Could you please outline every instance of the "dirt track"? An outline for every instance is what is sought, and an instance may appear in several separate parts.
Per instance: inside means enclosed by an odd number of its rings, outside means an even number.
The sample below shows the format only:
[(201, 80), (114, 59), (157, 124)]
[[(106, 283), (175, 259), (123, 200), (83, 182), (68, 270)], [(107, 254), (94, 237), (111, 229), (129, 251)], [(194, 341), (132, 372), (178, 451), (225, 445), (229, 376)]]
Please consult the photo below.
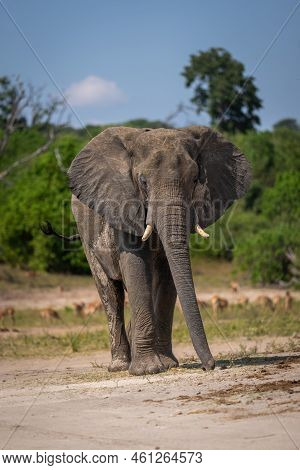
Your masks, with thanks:
[[(300, 444), (299, 411), (299, 391), (300, 355), (289, 353), (265, 355), (231, 361), (218, 361), (217, 369), (209, 373), (203, 372), (197, 363), (183, 361), (180, 369), (156, 376), (130, 377), (125, 373), (117, 375), (107, 373), (103, 366), (109, 361), (109, 354), (105, 352), (89, 355), (74, 355), (66, 358), (38, 359), (6, 359), (1, 361), (0, 423), (0, 447), (26, 449), (32, 448), (59, 449), (145, 449), (149, 448), (216, 449), (296, 449)], [(192, 350), (188, 345), (177, 350), (176, 354), (182, 357), (189, 356)]]
[[(293, 353), (289, 348), (293, 347), (288, 337), (261, 337), (250, 339), (242, 338), (211, 342), (212, 354), (229, 357), (237, 353), (242, 354), (241, 346), (248, 351), (256, 351), (259, 355), (233, 361), (225, 360), (218, 361), (216, 371), (206, 373), (190, 358), (195, 354), (191, 345), (177, 345), (174, 352), (181, 360), (181, 367), (168, 373), (155, 376), (139, 377), (129, 377), (127, 373), (109, 374), (106, 368), (110, 358), (108, 351), (101, 351), (86, 355), (74, 354), (65, 357), (16, 359), (0, 359), (0, 445), (7, 449), (82, 449), (154, 449), (292, 449), (299, 448), (300, 442), (299, 413), (299, 391), (300, 354)], [(9, 290), (0, 298), (0, 306), (13, 304), (17, 309), (52, 307), (60, 308), (78, 301), (90, 302), (98, 297), (95, 287), (61, 290), (56, 288), (21, 290)], [(228, 289), (217, 288), (218, 294), (233, 302), (241, 295), (247, 295), (252, 302), (259, 295), (283, 295), (284, 291), (277, 289), (256, 289), (244, 288), (236, 295)], [(22, 328), (22, 334), (42, 334), (44, 327)], [(47, 329), (48, 334), (63, 334), (66, 329), (51, 324)], [(209, 300), (216, 290), (208, 290), (199, 296), (204, 300)], [(275, 350), (291, 351), (279, 354), (265, 354)], [(19, 333), (9, 332), (1, 334), (14, 337)], [(300, 291), (292, 295), (300, 300)], [(81, 327), (73, 325), (74, 332)], [(99, 329), (101, 324), (92, 328)]]
[[(98, 299), (98, 294), (96, 288), (92, 287), (71, 289), (62, 291), (58, 288), (44, 288), (46, 289), (37, 288), (26, 291), (22, 290), (10, 290), (0, 296), (0, 307), (12, 305), (16, 308), (42, 308), (49, 307), (60, 308), (71, 305), (75, 302), (91, 302)], [(217, 292), (219, 296), (226, 298), (230, 302), (236, 302), (239, 297), (244, 296), (248, 297), (250, 301), (254, 301), (259, 295), (266, 295), (272, 297), (279, 295), (283, 296), (285, 291), (281, 289), (271, 288), (253, 288), (243, 287), (238, 293), (234, 293), (229, 289), (222, 288), (214, 289), (208, 289), (204, 292), (199, 292), (200, 298), (205, 301), (209, 301), (213, 294)], [(300, 292), (292, 292), (295, 299), (300, 300)]]

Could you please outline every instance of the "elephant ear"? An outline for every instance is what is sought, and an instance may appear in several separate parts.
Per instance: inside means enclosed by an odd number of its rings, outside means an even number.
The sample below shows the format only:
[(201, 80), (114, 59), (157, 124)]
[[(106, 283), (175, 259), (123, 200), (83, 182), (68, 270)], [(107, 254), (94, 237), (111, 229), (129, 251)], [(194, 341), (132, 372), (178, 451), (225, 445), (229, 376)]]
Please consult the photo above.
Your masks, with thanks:
[(186, 132), (193, 136), (196, 141), (196, 158), (199, 170), (198, 184), (197, 184), (194, 196), (194, 206), (199, 223), (202, 227), (206, 227), (214, 222), (232, 205), (234, 201), (244, 196), (249, 187), (251, 180), (251, 170), (250, 165), (245, 156), (242, 152), (217, 131), (204, 126), (194, 126), (186, 129)]
[(131, 173), (131, 164), (130, 149), (136, 138), (144, 130), (121, 127), (107, 128), (89, 142), (74, 159), (68, 171), (71, 192), (84, 204), (105, 218), (111, 227), (141, 236), (145, 232), (144, 223), (145, 219), (144, 208), (137, 189), (134, 184)]

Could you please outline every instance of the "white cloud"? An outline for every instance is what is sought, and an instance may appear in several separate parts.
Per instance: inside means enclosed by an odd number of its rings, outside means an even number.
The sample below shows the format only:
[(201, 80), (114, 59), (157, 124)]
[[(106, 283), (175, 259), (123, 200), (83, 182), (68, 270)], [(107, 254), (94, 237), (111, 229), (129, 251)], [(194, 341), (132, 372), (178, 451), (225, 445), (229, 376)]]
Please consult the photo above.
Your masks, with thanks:
[(66, 93), (69, 103), (74, 106), (99, 105), (105, 105), (107, 104), (125, 101), (126, 98), (123, 92), (118, 88), (117, 84), (113, 81), (106, 80), (100, 77), (90, 75), (81, 81), (71, 84)]

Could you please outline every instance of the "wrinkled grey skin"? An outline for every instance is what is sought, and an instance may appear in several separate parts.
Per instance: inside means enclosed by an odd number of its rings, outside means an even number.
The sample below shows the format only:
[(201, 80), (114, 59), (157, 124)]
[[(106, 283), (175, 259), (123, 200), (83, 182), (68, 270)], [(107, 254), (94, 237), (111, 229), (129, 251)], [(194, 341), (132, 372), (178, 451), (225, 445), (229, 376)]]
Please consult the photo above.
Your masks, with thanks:
[[(213, 369), (215, 364), (208, 345), (195, 295), (188, 248), (188, 238), (197, 223), (203, 228), (217, 220), (231, 204), (245, 193), (250, 183), (250, 169), (247, 161), (240, 151), (218, 133), (206, 127), (196, 126), (184, 129), (136, 129), (119, 127), (107, 129), (94, 138), (74, 159), (68, 173), (72, 192), (72, 208), (86, 255), (108, 318), (111, 343), (112, 361), (108, 370), (115, 371), (128, 369), (131, 374), (138, 375), (163, 371), (179, 364), (172, 352), (171, 334), (174, 308), (177, 293), (183, 310), (194, 347), (205, 369)], [(132, 314), (130, 331), (126, 334), (124, 323), (124, 287), (127, 291)], [(153, 233), (145, 243), (141, 239), (147, 223), (154, 227)]]

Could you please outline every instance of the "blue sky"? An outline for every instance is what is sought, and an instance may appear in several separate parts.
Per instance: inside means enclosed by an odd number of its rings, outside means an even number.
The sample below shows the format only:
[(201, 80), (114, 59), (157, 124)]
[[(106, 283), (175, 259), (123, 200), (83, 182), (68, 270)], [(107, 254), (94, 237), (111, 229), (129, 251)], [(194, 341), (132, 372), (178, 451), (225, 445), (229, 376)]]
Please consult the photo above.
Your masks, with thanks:
[[(118, 122), (139, 117), (151, 119), (164, 119), (175, 110), (179, 102), (189, 103), (192, 91), (185, 88), (180, 72), (188, 62), (190, 54), (213, 47), (222, 47), (231, 52), (234, 57), (244, 63), (248, 74), (252, 73), (263, 54), (298, 0), (210, 0), (150, 0), (80, 0), (52, 1), (40, 0), (0, 0), (7, 8), (59, 87), (68, 94), (73, 109), (83, 123), (97, 123)], [(260, 113), (263, 128), (271, 128), (273, 123), (284, 117), (300, 118), (300, 6), (254, 74), (264, 106)], [(0, 40), (2, 47), (0, 75), (18, 74), (26, 81), (30, 81), (37, 86), (44, 85), (49, 92), (56, 93), (55, 86), (0, 5)], [(207, 117), (191, 113), (188, 117), (181, 115), (174, 124), (183, 125), (191, 122), (208, 124)], [(72, 123), (77, 126), (81, 125), (73, 114)]]

